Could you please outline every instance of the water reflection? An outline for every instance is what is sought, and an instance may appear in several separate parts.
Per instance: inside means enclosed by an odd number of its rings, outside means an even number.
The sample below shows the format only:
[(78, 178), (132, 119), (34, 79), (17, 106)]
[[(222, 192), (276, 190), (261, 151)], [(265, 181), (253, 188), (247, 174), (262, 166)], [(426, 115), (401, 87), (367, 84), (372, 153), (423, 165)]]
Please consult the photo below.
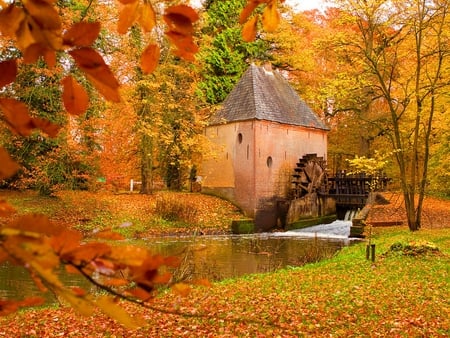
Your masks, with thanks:
[[(345, 228), (349, 228), (349, 222), (338, 221), (331, 224), (299, 230), (279, 233), (225, 236), (174, 237), (154, 238), (137, 243), (151, 248), (154, 252), (169, 256), (173, 254), (182, 258), (183, 264), (176, 273), (176, 278), (206, 278), (214, 280), (240, 276), (245, 274), (269, 272), (288, 266), (299, 266), (312, 261), (316, 261), (325, 256), (331, 256), (341, 248), (350, 243), (348, 237), (344, 235)], [(3, 264), (0, 268), (0, 298), (15, 298), (20, 299), (39, 293), (25, 270), (20, 267)], [(92, 287), (78, 276), (60, 271), (62, 281), (67, 285), (80, 286), (86, 288)], [(48, 295), (48, 300), (54, 301), (53, 295)]]

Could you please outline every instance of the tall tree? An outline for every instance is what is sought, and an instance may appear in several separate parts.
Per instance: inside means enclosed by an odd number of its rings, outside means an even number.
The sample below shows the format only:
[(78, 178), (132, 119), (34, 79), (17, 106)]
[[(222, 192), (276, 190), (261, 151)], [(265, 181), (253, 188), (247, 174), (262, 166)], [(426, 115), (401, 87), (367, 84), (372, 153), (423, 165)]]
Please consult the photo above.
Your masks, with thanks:
[(404, 197), (409, 229), (413, 231), (420, 229), (423, 201), (427, 184), (430, 154), (435, 116), (444, 96), (450, 85), (447, 74), (450, 58), (450, 51), (448, 43), (448, 36), (450, 29), (449, 2), (439, 0), (432, 1), (424, 0), (393, 1), (375, 0), (365, 1), (348, 0), (338, 3), (346, 14), (346, 23), (352, 25), (357, 33), (351, 40), (342, 40), (345, 54), (351, 64), (359, 65), (366, 77), (363, 88), (370, 89), (367, 96), (370, 106), (376, 106), (384, 117), (383, 133), (389, 138), (399, 170), (399, 180)]
[(253, 42), (245, 42), (242, 37), (241, 30), (239, 23), (239, 15), (244, 7), (246, 0), (231, 0), (227, 1), (217, 0), (209, 0), (204, 4), (206, 11), (205, 20), (205, 24), (202, 30), (203, 44), (204, 46), (199, 54), (202, 64), (200, 72), (203, 79), (198, 86), (200, 95), (202, 100), (210, 104), (214, 104), (221, 103), (232, 89), (245, 71), (251, 62), (268, 60), (269, 44), (261, 36)]

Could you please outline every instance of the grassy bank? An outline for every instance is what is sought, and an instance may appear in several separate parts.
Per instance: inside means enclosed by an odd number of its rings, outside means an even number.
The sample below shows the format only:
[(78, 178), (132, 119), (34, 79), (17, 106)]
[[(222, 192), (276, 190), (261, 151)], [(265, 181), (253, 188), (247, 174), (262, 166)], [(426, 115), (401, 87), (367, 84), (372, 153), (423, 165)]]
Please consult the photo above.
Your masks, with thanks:
[[(238, 209), (227, 201), (211, 196), (190, 193), (158, 192), (150, 195), (132, 194), (93, 193), (86, 191), (62, 191), (51, 197), (39, 196), (35, 191), (18, 191), (0, 190), (0, 199), (6, 199), (18, 212), (12, 217), (27, 213), (42, 213), (48, 216), (54, 222), (80, 230), (87, 235), (93, 231), (107, 228), (111, 228), (128, 238), (148, 237), (163, 234), (192, 234), (200, 232), (207, 233), (229, 233), (231, 221), (243, 217)], [(0, 218), (0, 225), (9, 220)]]
[[(61, 335), (72, 337), (94, 336), (101, 337), (183, 337), (296, 337), (300, 336), (329, 337), (360, 337), (364, 336), (401, 337), (446, 337), (450, 334), (449, 307), (450, 229), (421, 230), (411, 234), (406, 228), (395, 227), (374, 229), (372, 241), (376, 246), (377, 253), (375, 262), (367, 261), (365, 255), (366, 242), (344, 248), (336, 257), (318, 263), (268, 274), (248, 276), (218, 283), (209, 288), (197, 288), (186, 298), (181, 299), (171, 294), (155, 301), (152, 306), (162, 308), (163, 312), (130, 307), (130, 311), (145, 318), (146, 326), (139, 330), (129, 331), (100, 314), (86, 319), (66, 308), (29, 311), (0, 320), (0, 337), (46, 337)], [(182, 312), (184, 316), (169, 314), (165, 312)]]

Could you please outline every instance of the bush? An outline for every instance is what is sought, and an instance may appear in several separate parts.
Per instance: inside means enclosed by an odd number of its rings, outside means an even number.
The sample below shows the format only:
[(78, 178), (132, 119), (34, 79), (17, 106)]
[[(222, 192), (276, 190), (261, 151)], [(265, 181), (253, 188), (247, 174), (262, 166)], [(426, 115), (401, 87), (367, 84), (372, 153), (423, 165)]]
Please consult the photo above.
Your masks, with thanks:
[(163, 194), (158, 196), (156, 200), (155, 213), (163, 219), (167, 221), (178, 222), (191, 223), (196, 223), (198, 215), (198, 206), (193, 202), (183, 199), (177, 198), (178, 194)]

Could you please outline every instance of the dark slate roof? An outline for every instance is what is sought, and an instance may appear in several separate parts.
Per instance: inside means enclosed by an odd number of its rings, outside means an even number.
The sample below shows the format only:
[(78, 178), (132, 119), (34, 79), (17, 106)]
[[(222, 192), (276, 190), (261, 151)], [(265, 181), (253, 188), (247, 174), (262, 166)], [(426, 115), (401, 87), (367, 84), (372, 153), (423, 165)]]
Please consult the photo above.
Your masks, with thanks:
[(272, 121), (292, 125), (296, 125), (320, 129), (329, 130), (319, 118), (306, 104), (278, 71), (267, 71), (264, 67), (260, 67), (252, 64), (228, 96), (223, 103), (222, 107), (210, 120), (211, 125), (235, 121), (241, 121), (254, 119)]

